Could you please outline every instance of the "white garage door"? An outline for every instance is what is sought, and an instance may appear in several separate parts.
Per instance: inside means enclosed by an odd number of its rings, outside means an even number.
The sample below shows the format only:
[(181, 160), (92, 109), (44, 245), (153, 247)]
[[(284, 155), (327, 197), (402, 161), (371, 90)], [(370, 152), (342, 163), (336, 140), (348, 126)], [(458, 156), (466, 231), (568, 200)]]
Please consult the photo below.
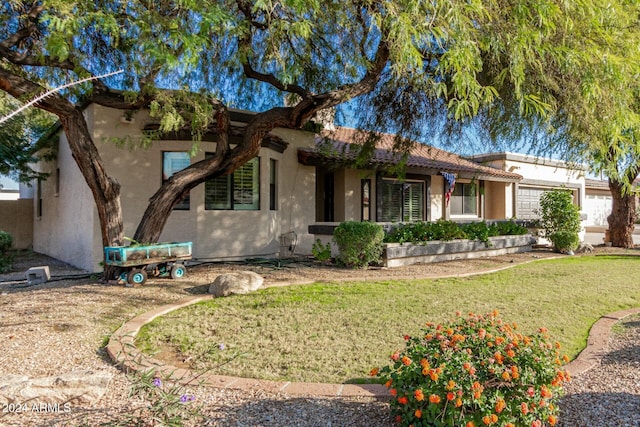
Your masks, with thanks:
[(583, 209), (587, 216), (586, 226), (607, 226), (607, 216), (611, 213), (612, 205), (612, 197), (609, 195), (602, 195), (586, 194)]
[(520, 186), (517, 191), (516, 202), (516, 217), (519, 219), (536, 219), (540, 216), (535, 212), (539, 207), (540, 196), (545, 192), (550, 190), (548, 188), (530, 187)]

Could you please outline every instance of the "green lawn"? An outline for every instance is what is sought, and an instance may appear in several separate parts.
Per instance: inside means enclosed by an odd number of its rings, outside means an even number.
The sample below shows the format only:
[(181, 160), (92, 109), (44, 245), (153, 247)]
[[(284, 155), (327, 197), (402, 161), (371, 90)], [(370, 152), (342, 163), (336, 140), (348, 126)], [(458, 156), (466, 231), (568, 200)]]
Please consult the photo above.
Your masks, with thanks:
[[(213, 372), (246, 377), (295, 381), (356, 382), (365, 378), (372, 367), (386, 364), (389, 354), (403, 346), (402, 335), (418, 333), (425, 322), (448, 320), (456, 311), (484, 313), (497, 308), (505, 321), (518, 323), (524, 334), (545, 326), (570, 357), (575, 357), (586, 344), (589, 328), (600, 316), (621, 309), (640, 306), (640, 257), (586, 256), (536, 262), (496, 273), (466, 278), (358, 283), (328, 283), (270, 288), (248, 295), (216, 299), (173, 312), (144, 327), (136, 344), (147, 353), (154, 353), (160, 348), (172, 348), (197, 369), (209, 369)], [(215, 367), (222, 360), (236, 354), (241, 356), (220, 367)]]

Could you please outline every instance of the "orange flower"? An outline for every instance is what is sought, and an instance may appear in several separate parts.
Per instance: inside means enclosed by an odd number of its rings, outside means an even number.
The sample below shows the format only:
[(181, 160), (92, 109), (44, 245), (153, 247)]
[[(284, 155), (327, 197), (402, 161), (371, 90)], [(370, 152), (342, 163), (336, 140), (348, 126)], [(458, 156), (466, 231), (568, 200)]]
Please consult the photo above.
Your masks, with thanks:
[(423, 390), (418, 389), (414, 391), (414, 396), (417, 401), (423, 401), (424, 399), (424, 395), (422, 391)]
[(399, 352), (397, 351), (391, 355), (391, 359), (395, 362), (396, 361), (400, 358)]
[(372, 376), (377, 376), (379, 372), (379, 369), (378, 368), (374, 368), (370, 371), (369, 375)]
[(429, 399), (430, 403), (437, 404), (441, 402), (441, 399), (439, 395), (435, 394), (431, 394), (429, 397)]
[(408, 402), (408, 398), (403, 396), (403, 397), (398, 398), (398, 403), (403, 404), (401, 405), (406, 405)]
[(552, 392), (546, 387), (544, 385), (541, 389), (541, 394), (543, 398), (550, 398), (553, 396)]
[(490, 418), (492, 423), (496, 423), (498, 420), (498, 416), (495, 414), (491, 414)]
[(418, 409), (414, 412), (414, 416), (417, 418), (421, 418), (422, 417), (422, 413), (420, 409)]
[(429, 368), (430, 365), (428, 361), (426, 360), (428, 359), (423, 358), (422, 360), (421, 358), (420, 365), (424, 368)]
[(397, 390), (395, 388), (391, 388), (393, 389), (390, 389), (390, 393), (392, 396), (396, 396), (397, 394)]
[(514, 358), (516, 354), (514, 350), (511, 349), (507, 351), (507, 356), (511, 358)]
[(508, 371), (504, 371), (501, 376), (502, 376), (503, 380), (508, 381), (511, 379), (511, 376), (509, 372)]
[(570, 359), (568, 355), (564, 355), (562, 358), (565, 363), (568, 363)]
[(521, 405), (520, 404), (522, 414), (525, 415), (529, 412), (529, 409), (526, 403), (522, 402)]
[(439, 377), (435, 370), (431, 369), (430, 371), (429, 369), (429, 375), (432, 381), (437, 381)]
[(390, 388), (392, 384), (392, 380), (390, 378), (385, 384), (386, 387), (389, 388)]
[(481, 328), (480, 330), (479, 328), (478, 335), (480, 339), (484, 339), (486, 336), (486, 330)]
[(452, 392), (448, 392), (446, 396), (447, 400), (447, 401), (451, 401), (455, 399), (455, 394)]
[(463, 368), (468, 371), (471, 367), (471, 364), (467, 362), (466, 361), (463, 365)]
[(483, 423), (486, 425), (490, 425), (491, 423), (491, 418), (488, 416), (484, 416), (482, 419)]
[(446, 387), (446, 390), (452, 390), (454, 389), (456, 385), (455, 381), (451, 380), (449, 380)]
[(475, 427), (475, 425), (473, 421), (469, 421), (468, 423), (467, 421), (466, 427)]
[(555, 426), (557, 423), (557, 417), (553, 415), (550, 415), (548, 418), (549, 425), (551, 426)]
[(504, 426), (507, 427), (514, 427), (516, 426), (512, 423), (508, 423)]
[(506, 402), (503, 400), (505, 399), (500, 399), (496, 402), (495, 409), (496, 413), (501, 413), (506, 407)]
[(461, 399), (459, 398), (457, 398), (455, 402), (455, 407), (457, 408), (461, 407), (463, 403)]
[(496, 337), (496, 341), (495, 339), (496, 345), (499, 345), (505, 342), (505, 339), (502, 337)]
[(405, 366), (408, 366), (412, 363), (411, 359), (406, 356), (403, 356), (401, 360), (402, 362)]
[(427, 367), (426, 367), (422, 369), (422, 375), (425, 376), (429, 375), (430, 371)]

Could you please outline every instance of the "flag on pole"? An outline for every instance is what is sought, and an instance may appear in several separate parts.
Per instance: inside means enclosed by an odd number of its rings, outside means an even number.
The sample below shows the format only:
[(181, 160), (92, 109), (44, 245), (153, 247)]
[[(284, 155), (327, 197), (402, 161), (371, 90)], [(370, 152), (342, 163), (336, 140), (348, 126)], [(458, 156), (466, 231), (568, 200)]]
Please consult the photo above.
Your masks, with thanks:
[(455, 188), (456, 176), (455, 174), (445, 172), (441, 172), (441, 174), (444, 178), (446, 182), (445, 190), (445, 194), (446, 206), (448, 206), (450, 199), (451, 195), (453, 192)]

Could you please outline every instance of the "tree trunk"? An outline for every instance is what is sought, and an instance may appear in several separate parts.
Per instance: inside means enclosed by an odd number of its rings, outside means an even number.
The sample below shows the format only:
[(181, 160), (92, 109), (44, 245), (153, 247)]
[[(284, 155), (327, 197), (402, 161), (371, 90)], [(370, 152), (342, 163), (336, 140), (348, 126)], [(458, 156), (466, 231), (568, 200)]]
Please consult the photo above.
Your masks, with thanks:
[[(73, 113), (60, 118), (66, 136), (74, 159), (93, 194), (99, 218), (102, 240), (102, 246), (118, 246), (123, 244), (124, 236), (122, 213), (120, 201), (120, 184), (108, 176), (104, 168), (102, 160), (92, 139), (82, 112), (76, 109)], [(113, 278), (115, 274), (115, 268), (104, 264), (103, 280), (108, 280)]]
[(612, 196), (612, 211), (607, 219), (609, 226), (609, 235), (613, 247), (631, 248), (634, 246), (633, 241), (633, 232), (635, 227), (636, 207), (636, 199), (634, 194), (627, 192), (623, 192), (623, 185), (616, 181), (609, 179), (609, 186)]

